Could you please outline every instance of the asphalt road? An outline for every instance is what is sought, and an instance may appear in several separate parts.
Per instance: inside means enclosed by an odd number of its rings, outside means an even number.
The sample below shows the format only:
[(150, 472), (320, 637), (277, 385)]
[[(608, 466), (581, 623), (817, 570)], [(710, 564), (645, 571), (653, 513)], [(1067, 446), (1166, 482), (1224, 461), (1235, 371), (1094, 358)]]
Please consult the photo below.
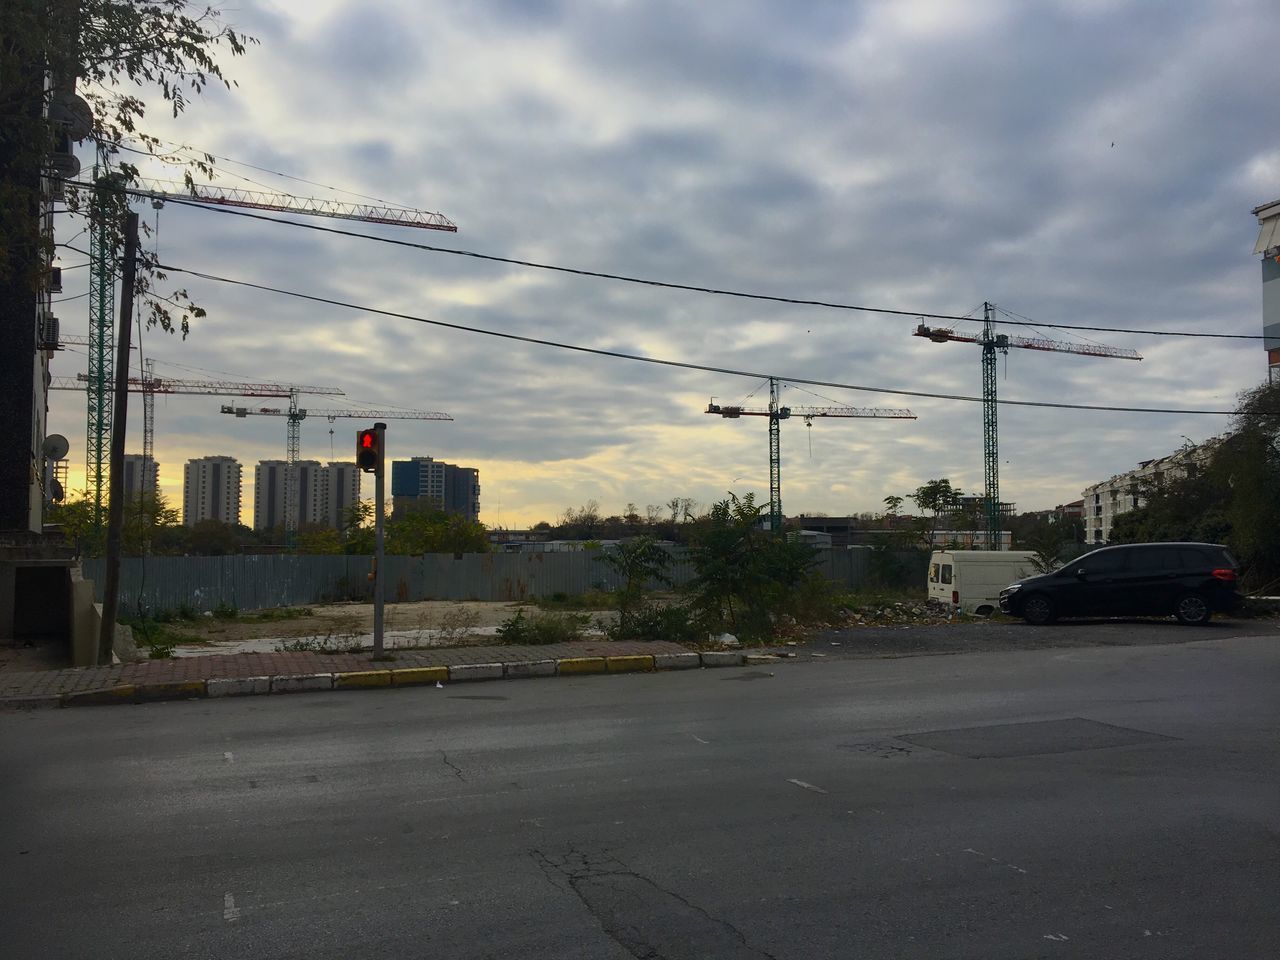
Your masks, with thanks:
[(1280, 633), (1271, 627), (1177, 645), (1101, 647), (780, 664), (769, 667), (62, 710), (0, 715), (0, 954), (7, 958), (645, 958), (680, 960), (711, 958), (1271, 958), (1280, 953)]

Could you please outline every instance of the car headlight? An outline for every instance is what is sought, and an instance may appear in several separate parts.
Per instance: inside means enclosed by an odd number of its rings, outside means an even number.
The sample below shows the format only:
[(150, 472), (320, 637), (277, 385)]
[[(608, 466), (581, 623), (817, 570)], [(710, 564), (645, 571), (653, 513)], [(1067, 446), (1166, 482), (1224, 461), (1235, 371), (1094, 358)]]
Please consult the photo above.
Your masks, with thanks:
[(1007, 587), (1003, 592), (1007, 594), (1015, 592), (1022, 588), (1022, 584), (1018, 583), (1014, 583)]

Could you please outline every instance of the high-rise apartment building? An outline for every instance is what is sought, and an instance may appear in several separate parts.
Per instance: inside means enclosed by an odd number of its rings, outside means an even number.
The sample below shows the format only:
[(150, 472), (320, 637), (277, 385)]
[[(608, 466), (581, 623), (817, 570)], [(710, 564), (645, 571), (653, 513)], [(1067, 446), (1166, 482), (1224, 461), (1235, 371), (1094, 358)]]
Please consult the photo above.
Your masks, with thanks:
[(224, 456), (210, 456), (188, 460), (184, 467), (183, 523), (189, 527), (205, 519), (213, 519), (230, 524), (239, 524), (241, 501), (241, 464), (233, 458)]
[[(350, 505), (359, 499), (360, 473), (353, 462), (332, 462), (323, 466), (319, 461), (308, 460), (295, 462), (293, 494), (291, 508), (298, 527), (318, 524), (336, 529), (342, 529)], [(263, 460), (255, 468), (254, 529), (263, 530), (285, 525), (285, 486), (287, 463), (283, 460)]]
[(149, 461), (140, 454), (125, 454), (123, 461), (123, 485), (126, 501), (137, 501), (141, 495), (153, 496), (158, 490), (158, 463), (153, 459)]
[(1086, 542), (1100, 544), (1110, 541), (1112, 527), (1117, 517), (1145, 505), (1148, 488), (1185, 477), (1193, 477), (1208, 464), (1215, 450), (1223, 442), (1221, 437), (1210, 439), (1198, 445), (1189, 445), (1165, 457), (1141, 462), (1137, 468), (1086, 488), (1083, 492), (1083, 515)]
[(473, 521), (478, 521), (480, 509), (480, 487), (478, 470), (437, 461), (430, 457), (416, 457), (408, 461), (392, 461), (391, 486), (394, 512), (398, 514), (432, 505), (448, 513), (459, 515)]

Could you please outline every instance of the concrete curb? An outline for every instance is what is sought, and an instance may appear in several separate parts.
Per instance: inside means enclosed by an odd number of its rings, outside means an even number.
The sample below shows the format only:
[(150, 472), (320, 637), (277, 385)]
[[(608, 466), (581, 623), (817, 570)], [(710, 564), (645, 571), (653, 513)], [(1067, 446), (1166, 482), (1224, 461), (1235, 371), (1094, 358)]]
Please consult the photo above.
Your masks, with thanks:
[(740, 651), (689, 652), (646, 655), (597, 656), (496, 663), (376, 669), (358, 671), (176, 681), (116, 685), (106, 688), (59, 694), (16, 695), (0, 698), (0, 709), (32, 710), (45, 708), (308, 692), (312, 691), (384, 688), (489, 680), (681, 670), (702, 667), (726, 667), (761, 661)]

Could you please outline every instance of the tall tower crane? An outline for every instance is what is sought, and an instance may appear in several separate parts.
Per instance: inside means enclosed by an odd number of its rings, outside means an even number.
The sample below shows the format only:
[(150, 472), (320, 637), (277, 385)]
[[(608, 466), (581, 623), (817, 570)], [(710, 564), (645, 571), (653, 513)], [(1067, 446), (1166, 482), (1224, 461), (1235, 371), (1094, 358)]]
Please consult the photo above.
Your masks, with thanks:
[(1000, 535), (1001, 519), (999, 485), (997, 352), (1007, 355), (1010, 347), (1119, 359), (1141, 360), (1142, 356), (1132, 349), (1110, 347), (1098, 344), (1082, 344), (1045, 339), (997, 334), (994, 329), (995, 306), (987, 301), (984, 305), (983, 329), (979, 336), (960, 334), (949, 328), (929, 327), (921, 323), (912, 334), (939, 343), (951, 341), (979, 344), (982, 348), (984, 447), (985, 514), (988, 549), (998, 550), (1001, 546)]
[(285, 523), (286, 543), (292, 545), (297, 525), (297, 511), (293, 504), (294, 493), (292, 480), (300, 449), (300, 422), (308, 417), (325, 418), (331, 423), (340, 418), (380, 420), (391, 419), (449, 421), (454, 420), (449, 414), (440, 412), (403, 410), (399, 411), (358, 410), (350, 409), (308, 409), (299, 407), (295, 394), (290, 396), (290, 408), (250, 408), (222, 405), (219, 412), (242, 418), (249, 416), (269, 416), (284, 417), (288, 418), (287, 441), (287, 456), (285, 474), (285, 494), (283, 508)]
[[(179, 395), (210, 395), (273, 398), (290, 398), (295, 404), (298, 394), (321, 395), (342, 395), (343, 391), (336, 387), (271, 383), (254, 383), (229, 380), (209, 380), (158, 378), (154, 376), (154, 361), (149, 359), (145, 361), (143, 377), (128, 377), (128, 390), (143, 394), (144, 429), (143, 452), (143, 478), (148, 475), (150, 464), (154, 462), (154, 399), (156, 394)], [(50, 389), (85, 392), (92, 396), (95, 380), (83, 373), (73, 377), (50, 377)], [(71, 338), (65, 338), (65, 342), (71, 342)], [(144, 543), (144, 550), (150, 545)]]
[(114, 294), (116, 263), (110, 240), (112, 231), (106, 215), (112, 206), (104, 199), (109, 193), (122, 191), (131, 196), (151, 199), (157, 207), (167, 200), (179, 200), (199, 204), (229, 206), (451, 232), (457, 232), (457, 225), (442, 214), (402, 207), (377, 206), (210, 185), (194, 185), (158, 180), (138, 180), (134, 186), (122, 186), (118, 176), (106, 174), (98, 178), (97, 171), (109, 169), (104, 155), (100, 155), (93, 183), (69, 181), (72, 185), (91, 189), (95, 200), (90, 206), (90, 342), (88, 372), (88, 396), (86, 480), (94, 506), (94, 526), (100, 526), (109, 481), (105, 461), (112, 424), (112, 353), (115, 333)]
[(872, 418), (917, 419), (910, 410), (889, 408), (864, 408), (845, 406), (816, 407), (812, 406), (793, 407), (780, 405), (779, 398), (780, 387), (778, 378), (769, 377), (770, 395), (768, 407), (763, 409), (720, 405), (710, 401), (705, 413), (733, 419), (745, 416), (760, 416), (769, 418), (770, 490), (770, 529), (776, 533), (782, 533), (783, 519), (780, 488), (781, 484), (780, 422), (795, 415), (802, 417), (808, 426), (816, 418), (836, 417), (847, 418)]

